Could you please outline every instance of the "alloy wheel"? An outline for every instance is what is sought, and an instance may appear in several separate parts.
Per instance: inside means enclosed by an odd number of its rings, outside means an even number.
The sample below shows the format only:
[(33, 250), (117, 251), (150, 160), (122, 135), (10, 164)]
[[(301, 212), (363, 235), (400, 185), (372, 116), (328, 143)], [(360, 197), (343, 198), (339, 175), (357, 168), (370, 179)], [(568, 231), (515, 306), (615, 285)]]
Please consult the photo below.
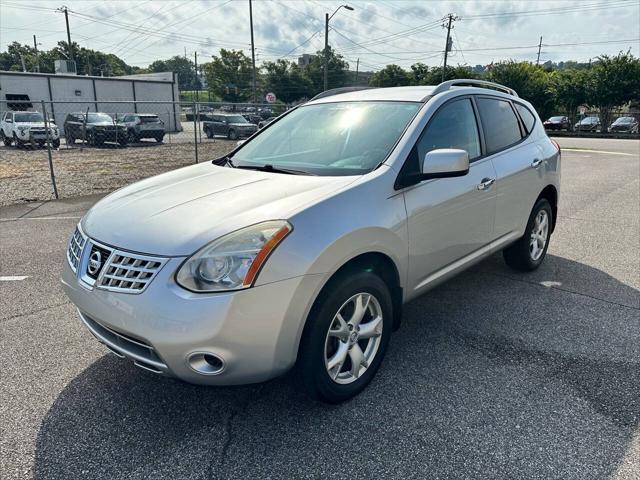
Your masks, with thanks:
[(378, 300), (370, 293), (362, 292), (354, 295), (343, 304), (335, 315), (331, 323), (326, 337), (324, 350), (326, 370), (332, 380), (339, 384), (348, 384), (353, 382), (363, 375), (372, 363), (379, 348), (381, 341), (383, 325), (383, 318), (382, 309)]
[(536, 216), (535, 219), (530, 238), (529, 249), (531, 259), (535, 261), (539, 260), (543, 253), (547, 242), (549, 229), (549, 216), (546, 210), (540, 210)]

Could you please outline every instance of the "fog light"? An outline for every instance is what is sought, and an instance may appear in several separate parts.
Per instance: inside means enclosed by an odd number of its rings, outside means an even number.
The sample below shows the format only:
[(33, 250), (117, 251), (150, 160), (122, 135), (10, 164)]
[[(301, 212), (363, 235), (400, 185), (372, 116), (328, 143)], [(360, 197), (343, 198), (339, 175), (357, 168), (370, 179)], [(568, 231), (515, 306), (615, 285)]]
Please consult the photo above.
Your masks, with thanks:
[(216, 375), (222, 373), (225, 366), (224, 361), (218, 356), (214, 354), (206, 352), (194, 352), (188, 356), (188, 363), (190, 367), (199, 374), (208, 375)]

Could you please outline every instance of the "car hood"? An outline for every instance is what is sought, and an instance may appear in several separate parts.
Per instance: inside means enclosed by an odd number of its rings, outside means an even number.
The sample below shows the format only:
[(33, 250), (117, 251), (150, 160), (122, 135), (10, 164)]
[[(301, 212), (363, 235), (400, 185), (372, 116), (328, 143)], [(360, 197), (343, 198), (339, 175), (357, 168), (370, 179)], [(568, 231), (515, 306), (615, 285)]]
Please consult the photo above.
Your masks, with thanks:
[(114, 192), (97, 203), (83, 218), (82, 227), (86, 234), (100, 242), (126, 250), (143, 253), (170, 256), (183, 256), (190, 255), (207, 243), (237, 229), (267, 220), (288, 219), (295, 212), (354, 182), (358, 177), (328, 177), (281, 174), (223, 167), (207, 163), (180, 169), (147, 179)]

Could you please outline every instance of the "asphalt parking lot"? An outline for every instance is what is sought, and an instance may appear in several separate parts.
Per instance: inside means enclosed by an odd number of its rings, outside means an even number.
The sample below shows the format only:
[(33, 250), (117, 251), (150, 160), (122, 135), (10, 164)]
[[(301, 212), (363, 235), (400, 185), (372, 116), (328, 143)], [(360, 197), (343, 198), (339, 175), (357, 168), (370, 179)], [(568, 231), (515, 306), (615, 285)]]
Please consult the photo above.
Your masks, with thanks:
[(406, 306), (402, 328), (393, 337), (385, 362), (369, 388), (350, 402), (333, 407), (313, 402), (297, 391), (289, 375), (261, 385), (230, 388), (199, 387), (155, 376), (109, 354), (81, 325), (58, 283), (66, 242), (80, 216), (98, 197), (0, 207), (0, 478), (86, 479), (323, 478), (416, 478), (639, 479), (640, 470), (640, 141), (563, 138), (562, 192), (558, 223), (545, 264), (531, 275), (511, 272), (498, 254)]

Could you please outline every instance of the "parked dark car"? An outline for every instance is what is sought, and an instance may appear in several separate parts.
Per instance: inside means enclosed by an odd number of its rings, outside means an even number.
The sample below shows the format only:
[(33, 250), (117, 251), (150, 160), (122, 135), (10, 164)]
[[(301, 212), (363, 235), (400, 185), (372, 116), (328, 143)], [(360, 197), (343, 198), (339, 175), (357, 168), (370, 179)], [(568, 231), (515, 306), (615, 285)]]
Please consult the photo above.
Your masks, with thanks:
[(146, 138), (150, 138), (155, 139), (158, 143), (162, 142), (165, 134), (164, 122), (155, 114), (146, 114), (130, 113), (118, 120), (118, 123), (125, 125), (126, 127), (129, 143), (137, 142), (141, 139)]
[(248, 121), (248, 122), (253, 124), (258, 125), (262, 118), (260, 115), (253, 113), (245, 113), (241, 115)]
[(582, 131), (595, 132), (599, 130), (600, 126), (600, 121), (599, 117), (595, 116), (586, 117), (575, 124), (574, 129), (576, 131)]
[(569, 120), (567, 116), (554, 116), (543, 122), (543, 125), (546, 130), (565, 130), (569, 131), (571, 126)]
[(69, 113), (64, 122), (64, 131), (67, 144), (74, 144), (76, 140), (84, 140), (90, 145), (95, 146), (99, 146), (106, 142), (115, 142), (122, 146), (126, 146), (128, 142), (126, 126), (122, 124), (118, 124), (106, 113), (95, 112), (83, 113)]
[(639, 124), (638, 120), (633, 117), (627, 116), (617, 118), (609, 127), (609, 131), (614, 132), (619, 132), (638, 133), (639, 129)]
[(208, 138), (212, 138), (216, 135), (222, 135), (232, 140), (244, 137), (249, 137), (258, 130), (257, 125), (250, 123), (240, 114), (212, 114), (207, 120), (203, 122), (203, 130)]
[(258, 128), (261, 129), (276, 119), (278, 117), (269, 117), (269, 118), (262, 120), (258, 123)]

